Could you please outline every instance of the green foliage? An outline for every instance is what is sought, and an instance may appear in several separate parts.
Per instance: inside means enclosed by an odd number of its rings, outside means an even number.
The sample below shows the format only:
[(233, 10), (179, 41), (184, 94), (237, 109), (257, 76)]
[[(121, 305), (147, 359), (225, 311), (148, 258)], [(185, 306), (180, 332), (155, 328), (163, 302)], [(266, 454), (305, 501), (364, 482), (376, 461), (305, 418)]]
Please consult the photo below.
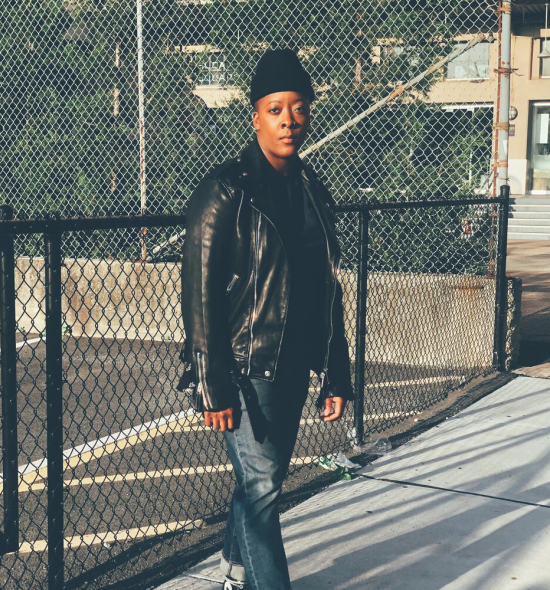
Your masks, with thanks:
[[(248, 101), (236, 99), (214, 113), (192, 92), (202, 61), (208, 58), (208, 50), (193, 61), (183, 49), (190, 44), (223, 49), (231, 82), (247, 96), (249, 81), (259, 57), (267, 47), (290, 47), (298, 51), (315, 84), (318, 100), (312, 104), (313, 125), (308, 142), (315, 142), (348, 121), (451, 51), (460, 25), (476, 30), (484, 23), (474, 21), (480, 1), (412, 0), (398, 7), (389, 0), (282, 3), (278, 0), (249, 0), (240, 3), (221, 0), (195, 5), (168, 0), (143, 3), (145, 121), (147, 206), (148, 212), (179, 211), (202, 175), (214, 164), (236, 155), (252, 135)], [(57, 210), (63, 215), (110, 213), (135, 214), (141, 210), (136, 29), (136, 0), (79, 0), (71, 14), (59, 0), (39, 0), (31, 5), (7, 1), (0, 8), (0, 171), (2, 178), (0, 200), (13, 205), (18, 218)], [(440, 74), (427, 78), (399, 100), (373, 114), (308, 158), (329, 186), (337, 201), (352, 201), (459, 197), (471, 195), (484, 173), (491, 145), (490, 112), (443, 114), (424, 100)], [(448, 231), (450, 220), (442, 219), (439, 211), (423, 211), (423, 220), (436, 234)], [(419, 269), (429, 262), (430, 252), (417, 247)], [(388, 41), (391, 51), (375, 60), (376, 49)], [(448, 246), (460, 252), (464, 243), (455, 240)], [(115, 93), (120, 99), (115, 113)], [(411, 236), (403, 227), (403, 238)]]
[(487, 273), (487, 264), (490, 259), (492, 210), (491, 206), (462, 205), (430, 208), (377, 210), (371, 212), (369, 239), (368, 269), (374, 271), (405, 273), (433, 273), (483, 275)]

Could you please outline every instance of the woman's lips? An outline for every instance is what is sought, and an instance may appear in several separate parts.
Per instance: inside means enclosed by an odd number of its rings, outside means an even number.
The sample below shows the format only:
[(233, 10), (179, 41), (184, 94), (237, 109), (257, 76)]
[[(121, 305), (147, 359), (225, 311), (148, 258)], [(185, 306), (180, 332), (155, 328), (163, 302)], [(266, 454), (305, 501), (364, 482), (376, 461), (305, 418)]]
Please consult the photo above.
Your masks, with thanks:
[(294, 137), (283, 137), (279, 139), (284, 143), (291, 144), (292, 144), (296, 142), (298, 138)]

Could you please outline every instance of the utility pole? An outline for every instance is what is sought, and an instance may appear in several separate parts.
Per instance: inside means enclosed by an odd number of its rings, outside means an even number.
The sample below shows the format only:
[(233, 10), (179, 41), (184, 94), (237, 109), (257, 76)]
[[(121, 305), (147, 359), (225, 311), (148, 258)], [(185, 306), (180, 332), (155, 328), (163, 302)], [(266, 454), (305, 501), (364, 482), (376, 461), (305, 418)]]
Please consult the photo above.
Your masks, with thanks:
[(500, 0), (499, 12), (500, 30), (499, 54), (497, 71), (498, 75), (498, 88), (495, 131), (495, 152), (493, 192), (493, 197), (500, 193), (501, 186), (508, 184), (509, 124), (510, 96), (511, 75), (512, 71), (511, 64), (511, 20), (512, 4), (510, 0)]
[[(115, 128), (117, 124), (116, 122), (120, 112), (120, 92), (119, 87), (115, 85), (113, 92), (113, 114), (114, 122)], [(120, 53), (120, 41), (116, 41), (115, 50), (115, 66), (119, 71), (121, 66)], [(111, 192), (114, 193), (117, 188), (117, 176), (116, 171), (112, 170), (111, 187)]]
[[(147, 206), (146, 195), (146, 160), (144, 118), (144, 95), (143, 72), (143, 35), (142, 12), (142, 0), (137, 0), (137, 11), (136, 15), (137, 27), (137, 47), (138, 69), (138, 99), (139, 121), (140, 168), (140, 184), (141, 206), (141, 215), (145, 215)], [(142, 239), (141, 258), (144, 262), (147, 258), (146, 239), (147, 228), (141, 228)]]

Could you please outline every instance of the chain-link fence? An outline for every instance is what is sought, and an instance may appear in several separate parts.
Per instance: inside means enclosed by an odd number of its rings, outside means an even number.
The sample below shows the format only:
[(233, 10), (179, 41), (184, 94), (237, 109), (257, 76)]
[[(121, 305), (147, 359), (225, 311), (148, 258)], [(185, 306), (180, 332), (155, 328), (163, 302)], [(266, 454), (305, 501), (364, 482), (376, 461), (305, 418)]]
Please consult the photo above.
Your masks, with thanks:
[(313, 125), (305, 150), (345, 127), (307, 158), (329, 185), (337, 201), (349, 202), (393, 198), (457, 198), (487, 193), (491, 184), (494, 109), (498, 95), (498, 0), (465, 0), (333, 2), (254, 0), (40, 0), (30, 3), (5, 2), (0, 9), (0, 114), (1, 170), (0, 202), (12, 204), (19, 218), (57, 210), (62, 216), (178, 212), (208, 167), (238, 153), (252, 135), (251, 112), (246, 90), (259, 57), (266, 48), (289, 46), (297, 51), (311, 76), (318, 99), (313, 104)]
[[(65, 588), (139, 587), (151, 572), (208, 536), (209, 526), (224, 515), (233, 478), (219, 436), (206, 430), (173, 386), (178, 375), (181, 338), (178, 266), (183, 218), (175, 218), (201, 177), (215, 163), (236, 155), (253, 135), (247, 87), (259, 57), (269, 47), (295, 48), (311, 76), (317, 97), (304, 156), (326, 182), (338, 203), (371, 203), (340, 209), (337, 223), (344, 253), (342, 271), (347, 329), (356, 389), (366, 395), (344, 421), (329, 427), (319, 421), (311, 404), (305, 409), (293, 467), (314, 463), (318, 454), (346, 448), (363, 433), (381, 432), (443, 398), (449, 390), (488, 370), (501, 343), (499, 296), (496, 245), (502, 221), (502, 203), (474, 199), (491, 194), (495, 147), (493, 128), (499, 93), (497, 73), (499, 25), (496, 0), (433, 1), (289, 2), (238, 0), (40, 0), (30, 3), (4, 2), (0, 8), (0, 202), (12, 205), (19, 221), (1, 223), (2, 472), (0, 502), (0, 584), (7, 588), (59, 588), (64, 572)], [(171, 213), (165, 218), (56, 221), (40, 219), (53, 211), (64, 217)]]
[(364, 393), (357, 400), (354, 415), (355, 435), (361, 442), (366, 434), (382, 432), (445, 399), (449, 391), (494, 368), (502, 368), (505, 361), (506, 317), (506, 283), (503, 269), (506, 253), (505, 237), (507, 204), (504, 189), (501, 201), (474, 199), (446, 201), (391, 202), (358, 206), (342, 206), (339, 221), (346, 255), (342, 276), (348, 323), (355, 327), (347, 334), (355, 349), (349, 351), (354, 362), (355, 390)]
[[(121, 233), (146, 227), (151, 235), (182, 234), (184, 216), (140, 216), (132, 218), (50, 219), (0, 222), (0, 327), (2, 394), (2, 478), (0, 524), (0, 579), (5, 589), (120, 588), (150, 587), (150, 580), (162, 577), (163, 566), (196, 545), (207, 543), (212, 524), (224, 520), (234, 480), (220, 434), (205, 427), (186, 397), (174, 389), (183, 368), (179, 356), (184, 338), (179, 301), (181, 240), (172, 244), (172, 251), (146, 263), (139, 259), (139, 240), (133, 244), (136, 258), (121, 256), (117, 244)], [(341, 271), (346, 329), (356, 390), (362, 393), (340, 422), (327, 424), (320, 419), (314, 405), (320, 385), (312, 374), (309, 400), (305, 407), (290, 473), (291, 480), (304, 465), (314, 466), (320, 455), (343, 450), (420, 413), (472, 378), (493, 370), (503, 344), (498, 294), (503, 284), (502, 265), (491, 264), (507, 209), (506, 198), (340, 206), (336, 223), (343, 252)], [(75, 242), (89, 244), (98, 239), (111, 246), (103, 258), (69, 256)], [(45, 255), (14, 256), (14, 244), (22, 234), (41, 241)], [(499, 261), (506, 253), (501, 239)]]

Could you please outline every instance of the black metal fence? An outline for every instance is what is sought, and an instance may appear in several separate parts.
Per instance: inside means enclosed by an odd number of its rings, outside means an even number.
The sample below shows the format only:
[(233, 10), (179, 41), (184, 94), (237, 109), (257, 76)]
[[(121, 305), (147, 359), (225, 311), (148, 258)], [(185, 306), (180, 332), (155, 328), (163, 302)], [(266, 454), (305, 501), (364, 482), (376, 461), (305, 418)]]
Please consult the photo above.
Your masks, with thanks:
[[(167, 238), (184, 234), (184, 216), (71, 219), (12, 220), (6, 206), (0, 228), (0, 303), (2, 468), (0, 526), (0, 585), (4, 588), (112, 588), (131, 580), (131, 587), (140, 587), (140, 574), (201, 538), (215, 517), (221, 522), (231, 496), (232, 474), (219, 433), (208, 430), (174, 386), (181, 371), (179, 355), (183, 338), (179, 299), (181, 286), (178, 260), (180, 240)], [(507, 190), (499, 198), (456, 201), (397, 202), (339, 206), (337, 220), (343, 250), (342, 279), (347, 330), (356, 390), (363, 393), (338, 424), (323, 424), (313, 406), (319, 384), (312, 376), (310, 401), (306, 407), (290, 473), (311, 464), (323, 453), (346, 449), (425, 410), (467, 381), (504, 365), (506, 280), (505, 275)], [(122, 228), (135, 230), (135, 258), (116, 251), (121, 240), (111, 239)], [(102, 243), (103, 257), (70, 258), (71, 244)], [(150, 243), (165, 243), (150, 260), (140, 260), (145, 227)], [(33, 236), (33, 252), (14, 252), (14, 238)], [(36, 255), (37, 240), (42, 241), (43, 256)]]

